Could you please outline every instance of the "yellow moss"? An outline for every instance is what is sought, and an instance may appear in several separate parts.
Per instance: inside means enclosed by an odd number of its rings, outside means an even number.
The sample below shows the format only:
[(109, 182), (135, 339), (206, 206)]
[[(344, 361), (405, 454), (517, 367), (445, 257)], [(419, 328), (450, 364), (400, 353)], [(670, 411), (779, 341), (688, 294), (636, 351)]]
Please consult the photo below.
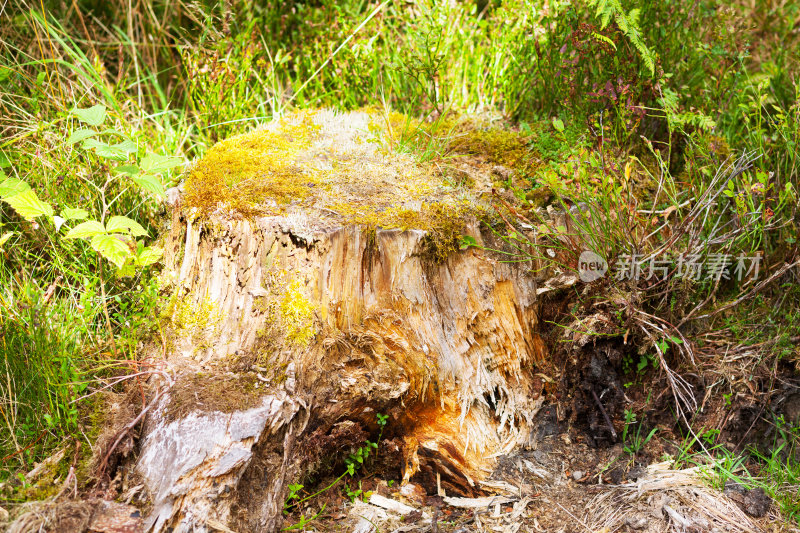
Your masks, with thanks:
[(389, 152), (400, 144), (413, 144), (421, 141), (420, 137), (425, 131), (420, 121), (395, 111), (386, 112), (382, 111), (372, 115), (372, 119), (369, 124), (369, 131), (374, 135), (376, 140), (384, 145), (385, 152)]
[(298, 345), (307, 346), (311, 338), (316, 334), (313, 325), (313, 307), (308, 299), (300, 290), (300, 283), (298, 279), (294, 279), (287, 288), (280, 305), (280, 309), (281, 319), (286, 331), (287, 338), (292, 342)]
[[(428, 232), (427, 243), (432, 254), (440, 261), (457, 246), (457, 239), (470, 217), (483, 217), (491, 208), (482, 196), (491, 184), (492, 164), (501, 164), (511, 168), (516, 176), (524, 176), (529, 160), (526, 137), (518, 132), (502, 130), (482, 122), (445, 117), (435, 124), (426, 124), (398, 113), (372, 109), (340, 115), (324, 110), (287, 116), (282, 122), (270, 124), (266, 129), (231, 138), (213, 147), (188, 175), (186, 204), (207, 215), (221, 207), (244, 216), (290, 214), (324, 227), (340, 224), (361, 224), (371, 237), (378, 228), (422, 229)], [(474, 173), (461, 170), (457, 180), (452, 177), (460, 171), (449, 160), (450, 155), (465, 157)], [(448, 154), (438, 154), (441, 147)]]
[[(264, 286), (269, 294), (260, 298), (254, 303), (254, 307), (264, 313), (265, 317), (264, 328), (258, 332), (260, 338), (274, 341), (284, 338), (289, 342), (297, 346), (306, 347), (317, 332), (314, 323), (314, 312), (315, 308), (302, 290), (301, 280), (297, 278), (291, 278), (285, 269), (274, 273), (268, 273), (265, 279)], [(273, 346), (276, 342), (268, 342), (267, 346)]]
[(380, 211), (369, 207), (357, 207), (347, 204), (337, 204), (332, 207), (342, 213), (349, 222), (363, 226), (369, 235), (374, 236), (377, 229), (418, 229), (428, 232), (423, 244), (431, 256), (438, 262), (443, 261), (449, 254), (457, 249), (459, 237), (465, 233), (467, 220), (472, 217), (480, 219), (486, 215), (486, 208), (466, 199), (460, 199), (447, 202), (424, 202), (416, 209), (393, 207)]
[(228, 207), (246, 215), (262, 213), (265, 209), (263, 202), (270, 198), (280, 205), (308, 197), (311, 188), (321, 182), (318, 174), (295, 164), (295, 158), (300, 151), (308, 148), (312, 139), (319, 129), (312, 121), (313, 115), (306, 112), (298, 124), (282, 123), (278, 131), (260, 130), (233, 137), (219, 143), (210, 149), (205, 156), (190, 172), (186, 181), (186, 201), (189, 206), (198, 208), (207, 214), (220, 206)]
[(196, 303), (191, 294), (180, 297), (173, 295), (161, 316), (169, 322), (177, 336), (189, 336), (199, 349), (206, 348), (205, 340), (214, 336), (217, 332), (218, 327), (224, 317), (212, 299), (207, 295)]

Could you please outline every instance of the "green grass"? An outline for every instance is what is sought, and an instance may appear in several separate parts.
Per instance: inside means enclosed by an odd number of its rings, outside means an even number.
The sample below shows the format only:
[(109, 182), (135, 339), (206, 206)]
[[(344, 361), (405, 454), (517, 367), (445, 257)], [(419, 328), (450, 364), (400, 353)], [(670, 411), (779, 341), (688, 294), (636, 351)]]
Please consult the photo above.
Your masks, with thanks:
[(800, 444), (800, 430), (778, 419), (775, 424), (776, 436), (767, 453), (750, 448), (744, 453), (735, 453), (725, 446), (716, 442), (717, 432), (700, 432), (687, 438), (681, 447), (680, 453), (674, 459), (674, 468), (682, 468), (700, 466), (702, 474), (709, 485), (719, 490), (724, 490), (727, 482), (732, 482), (743, 486), (748, 489), (761, 488), (770, 496), (785, 519), (800, 525), (800, 498), (797, 491), (800, 486), (800, 455), (798, 451)]
[[(763, 265), (779, 265), (796, 254), (800, 77), (798, 34), (794, 29), (800, 7), (788, 3), (649, 0), (630, 2), (543, 2), (536, 0), (382, 2), (357, 0), (257, 5), (245, 1), (155, 2), (129, 10), (129, 2), (78, 1), (62, 13), (62, 3), (26, 1), (6, 3), (0, 22), (0, 175), (24, 181), (59, 213), (66, 207), (85, 209), (93, 220), (119, 214), (138, 222), (148, 233), (142, 244), (153, 245), (163, 224), (164, 205), (125, 179), (108, 179), (117, 164), (139, 165), (149, 152), (195, 162), (216, 142), (297, 108), (328, 106), (343, 109), (374, 107), (401, 112), (388, 146), (446, 167), (455, 155), (465, 152), (505, 166), (495, 147), (513, 147), (520, 177), (505, 183), (525, 207), (522, 214), (534, 225), (541, 222), (535, 209), (548, 201), (557, 209), (583, 203), (596, 207), (586, 216), (572, 216), (570, 227), (544, 234), (536, 245), (558, 251), (557, 266), (570, 267), (582, 249), (594, 249), (612, 261), (624, 252), (695, 247), (705, 254), (716, 249), (764, 253)], [(157, 331), (157, 264), (122, 278), (82, 240), (66, 240), (50, 221), (21, 219), (5, 202), (0, 206), (0, 261), (1, 380), (0, 480), (28, 470), (78, 427), (76, 397), (103, 384), (108, 366), (136, 361), (141, 343)], [(632, 325), (652, 355), (667, 341), (662, 366), (685, 367), (692, 355), (687, 345), (668, 341), (682, 331), (697, 333), (696, 318), (738, 298), (744, 289), (733, 282), (629, 286), (629, 300), (615, 310), (621, 330)], [(756, 342), (754, 326), (766, 325), (776, 343), (753, 364), (769, 368), (775, 357), (796, 365), (796, 291), (763, 292), (758, 313), (745, 303), (697, 327), (722, 328), (740, 342)], [(114, 162), (66, 141), (83, 126), (71, 110), (101, 104), (107, 109), (106, 125), (137, 145), (126, 161)], [(493, 228), (519, 246), (521, 259), (528, 260), (530, 242), (515, 228)], [(796, 480), (797, 467), (761, 458), (780, 476)], [(727, 168), (747, 149), (758, 155), (746, 171)], [(183, 175), (179, 167), (160, 176), (164, 187), (177, 183)], [(453, 118), (467, 114), (487, 119), (470, 127)], [(517, 129), (510, 135), (492, 126), (499, 124)], [(670, 228), (681, 228), (680, 238), (671, 242)], [(645, 323), (651, 339), (637, 329)]]

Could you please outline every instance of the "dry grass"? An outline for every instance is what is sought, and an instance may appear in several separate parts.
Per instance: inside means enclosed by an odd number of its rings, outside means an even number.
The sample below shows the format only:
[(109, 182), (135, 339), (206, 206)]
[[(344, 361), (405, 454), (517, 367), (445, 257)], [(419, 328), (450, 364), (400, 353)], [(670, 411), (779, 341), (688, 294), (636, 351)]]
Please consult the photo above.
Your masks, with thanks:
[(800, 531), (786, 524), (774, 507), (763, 518), (757, 519), (750, 517), (730, 498), (716, 490), (709, 487), (703, 477), (704, 467), (696, 467), (680, 470), (670, 470), (670, 463), (659, 463), (648, 466), (646, 474), (635, 482), (609, 488), (594, 498), (588, 506), (584, 521), (594, 531), (609, 532), (623, 530), (627, 525), (648, 533), (668, 531), (715, 531), (735, 533), (760, 533), (770, 531)]

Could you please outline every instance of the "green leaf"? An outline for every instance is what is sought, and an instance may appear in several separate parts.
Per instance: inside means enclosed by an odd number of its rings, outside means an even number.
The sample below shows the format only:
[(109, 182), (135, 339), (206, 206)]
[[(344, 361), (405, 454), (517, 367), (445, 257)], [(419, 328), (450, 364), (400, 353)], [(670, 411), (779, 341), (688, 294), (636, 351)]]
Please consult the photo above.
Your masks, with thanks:
[(146, 172), (153, 173), (158, 173), (183, 165), (183, 159), (179, 157), (167, 156), (163, 156), (153, 153), (149, 153), (144, 156), (140, 162), (141, 169)]
[(11, 166), (11, 162), (6, 154), (2, 151), (0, 151), (0, 169), (9, 167)]
[(592, 31), (591, 36), (596, 39), (612, 46), (614, 50), (617, 50), (616, 44), (609, 38), (606, 36)]
[(473, 246), (477, 246), (477, 242), (475, 238), (468, 235), (466, 235), (461, 237), (460, 245), (460, 249), (463, 250)]
[(558, 132), (563, 133), (565, 128), (564, 124), (562, 120), (556, 117), (555, 116), (552, 120), (552, 124), (553, 126)]
[(129, 218), (122, 216), (112, 216), (106, 225), (106, 230), (108, 233), (130, 231), (131, 234), (135, 236), (147, 236), (148, 234), (146, 230), (137, 222)]
[(122, 165), (115, 168), (113, 172), (127, 175), (132, 177), (138, 175), (140, 172), (140, 168), (134, 165)]
[(105, 227), (99, 221), (86, 221), (74, 227), (65, 235), (64, 239), (83, 238), (92, 237), (106, 233)]
[(115, 273), (118, 278), (131, 277), (136, 274), (136, 267), (132, 264), (126, 264)]
[(25, 182), (15, 178), (8, 178), (0, 182), (0, 198), (4, 199), (8, 197), (16, 195), (31, 189), (30, 186)]
[(161, 258), (163, 254), (163, 250), (159, 248), (151, 247), (147, 247), (142, 250), (138, 255), (135, 261), (136, 265), (143, 267), (148, 266), (157, 262)]
[(68, 139), (67, 143), (71, 145), (76, 143), (98, 135), (97, 131), (90, 129), (80, 129), (73, 132)]
[(74, 115), (81, 121), (92, 126), (99, 126), (105, 120), (106, 114), (106, 106), (99, 104), (89, 108), (83, 109), (73, 108), (71, 112)]
[(53, 215), (53, 209), (49, 204), (40, 200), (33, 190), (30, 189), (16, 195), (4, 198), (4, 199), (18, 214), (27, 220), (31, 220), (42, 215), (52, 217)]
[(160, 197), (165, 197), (165, 191), (161, 182), (156, 175), (144, 175), (133, 177), (133, 181), (143, 189), (148, 192)]
[(127, 159), (129, 153), (135, 153), (138, 149), (135, 143), (129, 140), (125, 140), (119, 143), (112, 145), (92, 138), (88, 138), (83, 143), (84, 149), (95, 149), (97, 155), (104, 158), (114, 160), (123, 161)]
[(130, 139), (126, 139), (118, 143), (111, 147), (130, 153), (136, 153), (138, 150), (138, 145)]
[(83, 220), (87, 218), (89, 214), (87, 210), (76, 208), (64, 208), (61, 213), (61, 215), (66, 221), (75, 220)]
[(2, 249), (2, 246), (16, 233), (14, 232), (6, 232), (1, 236), (0, 237), (0, 249)]
[(131, 253), (129, 248), (126, 243), (122, 241), (119, 237), (105, 234), (100, 234), (93, 237), (91, 241), (92, 248), (105, 258), (117, 266), (117, 268), (122, 268)]

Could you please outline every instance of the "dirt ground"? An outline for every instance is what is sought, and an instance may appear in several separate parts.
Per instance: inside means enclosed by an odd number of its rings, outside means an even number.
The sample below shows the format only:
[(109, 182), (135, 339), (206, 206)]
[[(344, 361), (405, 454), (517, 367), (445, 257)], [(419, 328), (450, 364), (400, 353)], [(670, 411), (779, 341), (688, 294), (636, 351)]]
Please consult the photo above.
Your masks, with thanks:
[[(413, 531), (459, 533), (486, 531), (511, 532), (654, 532), (667, 531), (752, 532), (793, 531), (781, 519), (767, 496), (732, 485), (724, 493), (711, 488), (702, 469), (671, 470), (668, 458), (680, 450), (666, 438), (653, 438), (634, 456), (619, 443), (600, 447), (582, 430), (559, 420), (555, 405), (542, 408), (529, 446), (511, 455), (500, 457), (495, 471), (483, 485), (487, 497), (471, 499), (437, 495), (414, 483), (401, 487), (375, 473), (349, 484), (361, 486), (362, 494), (352, 503), (339, 487), (328, 491), (303, 511), (288, 514), (285, 524), (305, 531), (404, 532)], [(370, 505), (370, 492), (406, 506), (400, 513), (387, 510), (385, 500), (372, 495), (374, 505)], [(302, 527), (300, 515), (313, 516), (325, 503), (325, 510), (319, 518)]]

